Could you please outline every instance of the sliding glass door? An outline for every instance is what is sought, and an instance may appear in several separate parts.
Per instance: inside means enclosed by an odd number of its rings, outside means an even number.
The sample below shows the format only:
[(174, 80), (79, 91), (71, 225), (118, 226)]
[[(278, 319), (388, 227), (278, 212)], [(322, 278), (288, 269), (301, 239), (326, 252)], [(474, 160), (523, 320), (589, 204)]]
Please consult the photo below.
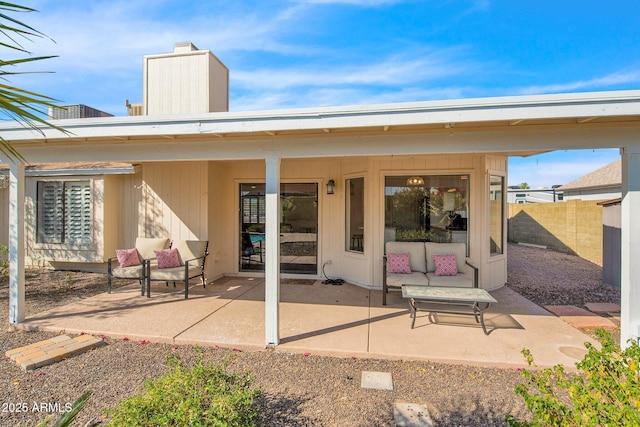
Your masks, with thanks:
[[(280, 264), (281, 272), (288, 273), (317, 274), (317, 258), (318, 200), (318, 183), (282, 183), (280, 189), (281, 216), (280, 221)], [(240, 271), (264, 271), (264, 259), (268, 244), (265, 238), (264, 230), (265, 222), (265, 183), (242, 183), (240, 187), (240, 246), (241, 250), (240, 259)]]

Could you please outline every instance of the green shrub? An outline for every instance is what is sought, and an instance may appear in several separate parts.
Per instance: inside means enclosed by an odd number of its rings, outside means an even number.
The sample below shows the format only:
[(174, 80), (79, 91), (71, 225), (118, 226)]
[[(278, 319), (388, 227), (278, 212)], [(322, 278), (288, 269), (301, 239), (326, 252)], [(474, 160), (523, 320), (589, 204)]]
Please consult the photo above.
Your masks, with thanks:
[[(614, 341), (610, 333), (600, 329), (596, 333), (602, 344), (600, 351), (590, 343), (585, 343), (588, 352), (581, 362), (576, 363), (579, 373), (572, 375), (565, 375), (563, 367), (559, 365), (542, 370), (538, 373), (527, 370), (521, 371), (526, 383), (517, 385), (514, 391), (523, 398), (527, 407), (534, 414), (531, 422), (518, 420), (511, 416), (506, 417), (506, 422), (512, 426), (640, 426), (640, 349), (637, 343), (629, 341), (629, 346), (623, 351)], [(530, 366), (534, 364), (532, 354), (526, 349), (522, 351)]]
[(256, 396), (260, 393), (259, 389), (252, 388), (254, 378), (248, 374), (228, 373), (229, 360), (215, 365), (209, 363), (205, 365), (200, 354), (192, 370), (187, 370), (177, 358), (170, 358), (169, 362), (171, 369), (168, 373), (154, 380), (148, 380), (145, 384), (145, 391), (122, 401), (118, 407), (108, 412), (111, 417), (109, 425), (123, 426), (254, 426), (257, 411), (253, 403)]

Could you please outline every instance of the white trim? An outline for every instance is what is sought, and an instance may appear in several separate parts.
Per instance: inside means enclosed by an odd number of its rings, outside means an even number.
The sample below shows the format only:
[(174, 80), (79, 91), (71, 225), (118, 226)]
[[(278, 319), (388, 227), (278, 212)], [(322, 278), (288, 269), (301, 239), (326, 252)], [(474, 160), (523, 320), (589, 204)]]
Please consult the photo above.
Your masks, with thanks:
[(25, 261), (25, 181), (24, 173), (25, 165), (21, 162), (17, 163), (11, 162), (10, 167), (9, 190), (9, 304), (9, 324), (15, 324), (24, 321), (26, 316), (25, 301), (25, 273), (24, 275)]
[(339, 129), (379, 126), (381, 131), (388, 126), (485, 122), (505, 122), (506, 126), (518, 120), (550, 120), (564, 118), (576, 119), (576, 125), (585, 126), (593, 123), (577, 124), (579, 118), (627, 116), (637, 116), (640, 110), (640, 90), (622, 91), (483, 98), (389, 104), (306, 108), (295, 109), (154, 116), (132, 116), (58, 120), (57, 125), (66, 130), (69, 134), (41, 125), (38, 131), (11, 123), (1, 128), (4, 138), (10, 141), (104, 137), (121, 137), (125, 138), (135, 136), (174, 135), (187, 136), (207, 134), (216, 135), (239, 133), (272, 132), (312, 130)]

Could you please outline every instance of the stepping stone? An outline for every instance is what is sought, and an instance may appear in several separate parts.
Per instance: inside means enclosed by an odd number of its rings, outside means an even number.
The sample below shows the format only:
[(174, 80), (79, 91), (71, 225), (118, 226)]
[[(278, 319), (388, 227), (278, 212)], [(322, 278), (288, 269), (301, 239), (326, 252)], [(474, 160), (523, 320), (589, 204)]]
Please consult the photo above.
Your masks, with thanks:
[(427, 406), (407, 403), (394, 403), (394, 418), (396, 427), (433, 427), (433, 423), (430, 417)]
[(5, 355), (13, 360), (26, 371), (36, 369), (62, 360), (103, 344), (102, 339), (85, 334), (72, 338), (67, 335), (61, 335), (26, 346), (6, 351)]
[(585, 306), (588, 310), (597, 313), (603, 313), (607, 314), (612, 313), (620, 313), (620, 304), (610, 303), (586, 303)]
[(556, 306), (543, 306), (546, 309), (579, 330), (588, 330), (601, 328), (610, 330), (617, 329), (616, 325), (608, 319), (600, 316), (590, 311), (574, 306), (565, 306), (560, 305)]
[(393, 383), (391, 373), (383, 372), (379, 372), (363, 371), (362, 374), (361, 384), (361, 388), (373, 389), (388, 390), (393, 390)]

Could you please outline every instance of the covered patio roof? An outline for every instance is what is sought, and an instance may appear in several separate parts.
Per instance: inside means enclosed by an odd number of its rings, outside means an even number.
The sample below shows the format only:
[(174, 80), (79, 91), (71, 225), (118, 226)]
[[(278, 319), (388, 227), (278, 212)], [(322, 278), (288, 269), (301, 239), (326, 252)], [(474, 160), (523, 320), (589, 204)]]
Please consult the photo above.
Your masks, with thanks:
[[(640, 125), (640, 90), (629, 91), (525, 96), (418, 102), (409, 103), (195, 114), (68, 119), (55, 122), (69, 133), (43, 127), (38, 131), (15, 124), (4, 125), (3, 137), (11, 141), (29, 161), (68, 161), (69, 154), (89, 162), (99, 158), (103, 161), (167, 160), (167, 152), (148, 151), (147, 143), (160, 144), (166, 149), (179, 142), (180, 148), (172, 152), (171, 160), (262, 157), (249, 148), (259, 144), (270, 143), (270, 151), (278, 151), (284, 157), (302, 157), (316, 155), (394, 154), (460, 152), (508, 152), (513, 155), (527, 155), (556, 149), (602, 148), (622, 147), (627, 141), (635, 141), (637, 129)], [(287, 143), (293, 139), (304, 143), (293, 148)], [(73, 153), (56, 149), (74, 146)], [(442, 134), (448, 137), (446, 146), (442, 144)], [(115, 145), (119, 150), (100, 151)], [(389, 146), (389, 136), (394, 139), (393, 150)]]
[[(0, 131), (29, 162), (130, 162), (198, 160), (264, 159), (266, 175), (266, 235), (273, 243), (278, 241), (278, 196), (280, 177), (280, 161), (287, 158), (465, 153), (497, 153), (509, 155), (528, 155), (547, 151), (592, 148), (622, 148), (622, 307), (621, 341), (640, 336), (640, 223), (636, 220), (640, 215), (640, 90), (630, 91), (524, 96), (436, 101), (364, 106), (329, 107), (282, 110), (59, 120), (55, 123), (68, 133), (44, 127), (39, 132), (13, 123), (4, 126)], [(10, 180), (11, 322), (15, 323), (23, 320), (20, 298), (24, 298), (24, 165), (11, 163)], [(266, 254), (266, 344), (278, 344), (279, 254), (277, 245)]]

